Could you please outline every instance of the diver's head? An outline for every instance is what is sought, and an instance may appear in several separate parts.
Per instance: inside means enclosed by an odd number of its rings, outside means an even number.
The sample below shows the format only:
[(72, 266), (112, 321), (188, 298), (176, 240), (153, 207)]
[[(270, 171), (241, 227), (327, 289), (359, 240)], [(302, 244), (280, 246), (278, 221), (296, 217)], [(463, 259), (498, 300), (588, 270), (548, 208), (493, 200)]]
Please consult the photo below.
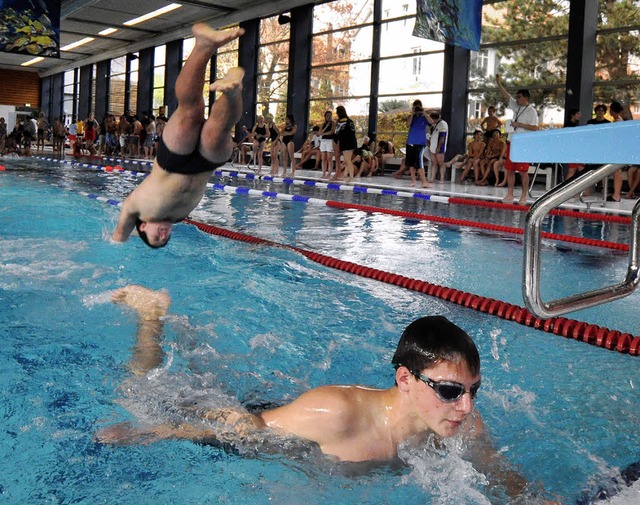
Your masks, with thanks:
[(138, 234), (143, 242), (150, 247), (155, 248), (160, 248), (165, 246), (168, 242), (170, 238), (172, 229), (172, 222), (168, 221), (149, 222), (145, 222), (138, 219), (136, 222), (136, 227)]

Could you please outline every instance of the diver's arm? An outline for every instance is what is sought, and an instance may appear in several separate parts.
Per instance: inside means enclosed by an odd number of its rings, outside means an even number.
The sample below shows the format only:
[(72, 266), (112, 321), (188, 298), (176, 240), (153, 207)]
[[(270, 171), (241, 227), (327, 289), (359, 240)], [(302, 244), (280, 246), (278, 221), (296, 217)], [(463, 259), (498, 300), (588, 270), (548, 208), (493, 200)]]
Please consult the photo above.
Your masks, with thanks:
[(137, 221), (138, 214), (134, 212), (129, 202), (128, 202), (131, 195), (123, 203), (119, 219), (116, 227), (112, 235), (112, 239), (117, 242), (125, 242), (129, 237), (135, 227), (136, 219)]

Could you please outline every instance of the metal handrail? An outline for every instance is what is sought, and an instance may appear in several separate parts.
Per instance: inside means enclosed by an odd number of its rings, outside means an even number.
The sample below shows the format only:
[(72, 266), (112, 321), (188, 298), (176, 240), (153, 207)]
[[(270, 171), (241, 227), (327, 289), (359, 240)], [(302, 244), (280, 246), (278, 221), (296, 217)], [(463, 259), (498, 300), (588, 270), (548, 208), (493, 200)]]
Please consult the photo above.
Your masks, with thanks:
[(541, 252), (541, 222), (551, 210), (623, 167), (623, 165), (608, 164), (583, 174), (574, 180), (564, 182), (548, 192), (532, 204), (525, 221), (524, 240), (523, 293), (525, 303), (530, 312), (541, 318), (548, 318), (623, 298), (633, 292), (640, 282), (639, 268), (640, 262), (640, 199), (633, 207), (629, 251), (629, 264), (624, 281), (617, 284), (543, 303), (540, 292)]

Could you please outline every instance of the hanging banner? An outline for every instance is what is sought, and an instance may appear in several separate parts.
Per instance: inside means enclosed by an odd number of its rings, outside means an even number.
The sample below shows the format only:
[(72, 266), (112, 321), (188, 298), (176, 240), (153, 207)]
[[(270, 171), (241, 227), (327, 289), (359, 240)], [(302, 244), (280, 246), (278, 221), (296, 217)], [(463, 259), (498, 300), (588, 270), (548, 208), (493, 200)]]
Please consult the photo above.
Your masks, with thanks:
[(59, 57), (60, 37), (60, 0), (0, 0), (0, 51), (38, 56)]
[(413, 33), (414, 36), (447, 43), (471, 50), (478, 51), (480, 47), (482, 16), (482, 0), (417, 0), (417, 15)]

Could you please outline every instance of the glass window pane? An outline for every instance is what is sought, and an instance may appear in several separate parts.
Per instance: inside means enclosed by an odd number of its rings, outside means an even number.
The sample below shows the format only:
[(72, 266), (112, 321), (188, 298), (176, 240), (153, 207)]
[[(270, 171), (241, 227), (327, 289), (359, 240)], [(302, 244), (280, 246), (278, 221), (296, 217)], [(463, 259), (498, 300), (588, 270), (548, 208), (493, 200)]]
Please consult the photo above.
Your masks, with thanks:
[(280, 72), (281, 73), (273, 72), (272, 73), (258, 76), (258, 103), (268, 103), (274, 101), (286, 101), (287, 96), (288, 74)]
[[(392, 95), (404, 93), (429, 92), (442, 92), (443, 86), (444, 53), (439, 53), (381, 60), (380, 68), (379, 95)], [(425, 107), (435, 105), (424, 103)], [(402, 80), (397, 78), (403, 76)]]
[(154, 115), (157, 114), (159, 108), (164, 105), (164, 88), (158, 88), (153, 90), (153, 106), (152, 108), (154, 112), (153, 113)]
[(166, 61), (166, 45), (163, 45), (155, 47), (154, 54), (154, 65), (159, 66), (164, 65)]
[(122, 74), (124, 74), (126, 70), (126, 56), (115, 58), (111, 60), (110, 67), (111, 76)]
[[(608, 107), (611, 102), (615, 100), (621, 103), (628, 114), (634, 119), (640, 119), (640, 102), (638, 98), (640, 95), (640, 82), (623, 85), (610, 86), (605, 83), (596, 83), (593, 88), (594, 96), (594, 106), (599, 103), (604, 103)], [(596, 117), (592, 110), (590, 111), (582, 111), (583, 118), (587, 118)], [(607, 119), (612, 119), (608, 114)]]
[(484, 5), (483, 10), (482, 43), (490, 43), (523, 40), (534, 40), (542, 36), (568, 35), (569, 0), (553, 0), (545, 2), (524, 2), (520, 0), (506, 0), (500, 2)]
[(604, 2), (599, 2), (598, 29), (607, 29), (625, 27), (631, 27), (640, 25), (640, 2), (636, 0), (635, 1), (625, 0), (611, 0)]
[(155, 67), (154, 70), (154, 76), (153, 87), (155, 88), (159, 88), (164, 87), (165, 75), (165, 69), (164, 65), (159, 67)]
[(275, 42), (286, 41), (290, 41), (290, 22), (282, 25), (278, 23), (278, 16), (267, 18), (260, 21), (260, 45), (269, 44)]
[[(523, 45), (506, 46), (496, 48), (498, 60), (496, 71), (502, 74), (505, 79), (506, 87), (525, 87), (532, 88), (560, 84), (564, 84), (566, 78), (567, 56), (567, 40), (554, 40), (556, 41), (536, 42), (532, 41)], [(485, 80), (495, 88), (495, 80), (493, 75), (488, 75)]]
[[(417, 12), (416, 6), (416, 2), (412, 0), (411, 1), (403, 0), (382, 0), (382, 20), (396, 18), (403, 16), (415, 16)], [(414, 19), (402, 21), (413, 30)]]
[(611, 33), (597, 36), (596, 43), (596, 64), (595, 77), (596, 81), (615, 81), (640, 78), (640, 34), (637, 30), (627, 32)]
[(183, 61), (185, 61), (191, 53), (195, 45), (195, 38), (191, 37), (183, 40)]
[(412, 36), (413, 24), (412, 19), (408, 28), (405, 21), (396, 21), (383, 24), (381, 30), (381, 38), (380, 51), (381, 57), (386, 57), (418, 52), (423, 52), (444, 51), (444, 43)]
[(335, 0), (314, 7), (314, 21), (313, 32), (317, 33), (369, 23), (373, 22), (373, 0)]
[(373, 32), (373, 28), (370, 26), (359, 29), (347, 30), (322, 34), (313, 37), (312, 65), (315, 66), (319, 65), (352, 61), (359, 60), (370, 59), (372, 54)]
[(370, 93), (371, 71), (371, 62), (337, 65), (325, 67), (313, 68), (311, 72), (311, 99), (315, 99), (336, 97), (341, 98), (355, 96), (364, 96), (368, 97)]
[(228, 73), (229, 69), (233, 68), (238, 66), (238, 51), (234, 51), (230, 52), (226, 52), (218, 54), (217, 59), (217, 63), (216, 68), (217, 72), (216, 79), (221, 78)]
[(69, 70), (64, 73), (64, 83), (65, 87), (70, 86), (68, 85), (73, 86), (74, 82), (75, 74), (74, 70)]
[(384, 97), (379, 97), (377, 121), (376, 127), (377, 140), (391, 140), (394, 144), (396, 148), (403, 148), (406, 143), (408, 129), (406, 125), (406, 121), (411, 113), (411, 105), (414, 100), (420, 99), (426, 109), (440, 109), (442, 104), (442, 93), (424, 94), (416, 93), (409, 95), (400, 95)]
[(259, 47), (258, 54), (258, 62), (259, 73), (264, 73), (276, 71), (284, 71), (288, 69), (289, 59), (289, 42), (287, 41)]

